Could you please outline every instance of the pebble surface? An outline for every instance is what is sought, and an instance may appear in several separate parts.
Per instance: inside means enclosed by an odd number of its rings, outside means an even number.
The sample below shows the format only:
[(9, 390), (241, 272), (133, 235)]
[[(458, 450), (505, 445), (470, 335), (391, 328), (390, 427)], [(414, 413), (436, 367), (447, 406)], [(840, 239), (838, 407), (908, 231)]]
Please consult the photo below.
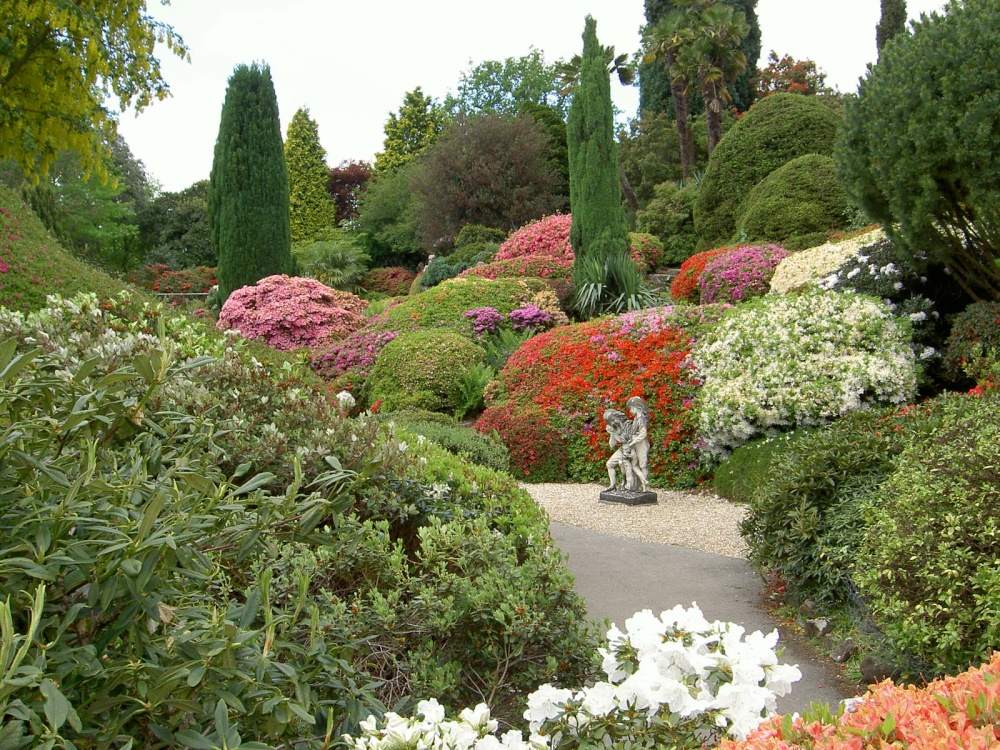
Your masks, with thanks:
[(658, 496), (657, 504), (631, 506), (599, 501), (599, 495), (604, 486), (597, 484), (522, 483), (522, 486), (547, 513), (552, 521), (605, 534), (649, 542), (675, 545), (735, 558), (747, 558), (747, 547), (739, 532), (739, 524), (746, 515), (746, 506), (729, 501), (710, 493), (654, 489)]

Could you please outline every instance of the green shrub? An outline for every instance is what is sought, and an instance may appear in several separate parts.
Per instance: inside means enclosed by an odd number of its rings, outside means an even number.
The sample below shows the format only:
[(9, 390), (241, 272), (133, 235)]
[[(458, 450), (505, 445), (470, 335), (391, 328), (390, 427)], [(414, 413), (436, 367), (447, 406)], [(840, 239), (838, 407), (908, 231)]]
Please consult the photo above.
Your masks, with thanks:
[(431, 260), (420, 277), (420, 283), (423, 288), (428, 289), (438, 285), (443, 281), (452, 278), (456, 276), (472, 264), (460, 260), (454, 261), (441, 255)]
[(808, 598), (824, 607), (841, 608), (848, 603), (850, 574), (865, 531), (863, 503), (892, 472), (903, 443), (901, 433), (895, 431), (904, 418), (885, 410), (852, 414), (817, 430), (798, 430), (789, 437), (774, 440), (772, 450), (746, 447), (737, 462), (766, 464), (766, 476), (757, 475), (748, 513), (740, 528), (750, 548), (750, 560), (755, 566), (778, 575), (786, 588), (786, 596), (797, 605)]
[(495, 243), (481, 242), (473, 242), (457, 248), (448, 257), (453, 264), (458, 263), (466, 263), (473, 266), (479, 263), (488, 263), (492, 261), (499, 248), (499, 244)]
[(695, 183), (690, 182), (680, 186), (673, 181), (661, 183), (655, 187), (654, 196), (645, 207), (636, 213), (636, 226), (639, 232), (647, 232), (656, 236), (662, 241), (664, 248), (662, 263), (668, 265), (678, 265), (695, 253), (698, 240), (694, 225), (693, 208), (698, 189)]
[(734, 239), (740, 207), (756, 185), (780, 166), (804, 154), (818, 154), (831, 155), (840, 119), (834, 111), (815, 97), (778, 93), (758, 101), (722, 139), (712, 153), (694, 205), (694, 223), (699, 239), (699, 247), (703, 249), (719, 245)]
[(832, 157), (819, 154), (806, 154), (791, 160), (776, 169), (752, 188), (740, 208), (737, 220), (737, 230), (748, 242), (759, 241), (777, 242), (789, 250), (803, 249), (823, 243), (829, 233), (845, 228), (849, 222), (846, 215), (847, 197), (836, 174)]
[(947, 396), (936, 399), (938, 416), (903, 450), (897, 469), (866, 508), (871, 521), (853, 574), (871, 609), (872, 618), (888, 638), (897, 653), (910, 654), (940, 672), (952, 673), (986, 659), (1000, 644), (1000, 424), (997, 419), (1000, 397), (997, 393), (980, 396)]
[(478, 224), (466, 224), (460, 230), (455, 240), (454, 245), (456, 251), (469, 245), (478, 244), (492, 244), (499, 245), (506, 237), (506, 232), (500, 229), (488, 227)]
[(1000, 302), (977, 302), (969, 306), (954, 319), (946, 344), (944, 356), (944, 364), (947, 375), (957, 380), (967, 375), (966, 368), (987, 356), (990, 351), (1000, 351)]
[(737, 447), (730, 456), (714, 469), (713, 480), (713, 487), (716, 493), (722, 497), (737, 502), (749, 502), (753, 500), (756, 493), (770, 481), (772, 467), (778, 456), (788, 449), (791, 443), (811, 431), (809, 427), (780, 435), (756, 440)]
[(454, 407), (454, 391), (461, 376), (483, 359), (484, 351), (465, 336), (446, 330), (426, 330), (405, 333), (386, 344), (377, 357), (368, 382), (369, 396), (373, 403), (381, 401), (381, 408), (392, 411), (413, 408), (427, 409), (433, 411), (451, 411)]
[(462, 459), (499, 471), (509, 471), (509, 454), (504, 444), (494, 437), (482, 434), (471, 428), (460, 425), (452, 418), (441, 413), (412, 411), (408, 412), (389, 413), (384, 417), (392, 420), (398, 429), (421, 436)]

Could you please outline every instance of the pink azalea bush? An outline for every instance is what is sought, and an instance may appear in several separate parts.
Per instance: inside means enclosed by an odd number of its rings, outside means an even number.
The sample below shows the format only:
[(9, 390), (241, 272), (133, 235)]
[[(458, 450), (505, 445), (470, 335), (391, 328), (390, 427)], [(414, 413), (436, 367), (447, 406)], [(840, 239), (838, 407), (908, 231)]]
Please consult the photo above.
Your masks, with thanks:
[(513, 233), (502, 243), (494, 259), (500, 261), (539, 255), (548, 255), (572, 260), (574, 256), (569, 237), (572, 219), (570, 214), (558, 214), (543, 218), (524, 226)]
[(774, 244), (759, 246), (741, 246), (709, 260), (698, 279), (700, 291), (700, 300), (701, 304), (724, 303), (736, 303), (768, 293), (771, 279), (778, 264), (789, 255), (788, 251)]
[(354, 295), (332, 289), (313, 279), (283, 275), (273, 275), (260, 280), (257, 284), (236, 290), (227, 299), (220, 312), (217, 325), (220, 330), (235, 329), (246, 339), (260, 339), (273, 348), (284, 351), (327, 344), (344, 338), (364, 325), (367, 303)]
[(664, 255), (664, 247), (662, 241), (653, 234), (629, 232), (630, 253), (640, 272), (644, 274), (653, 272), (659, 267)]
[(351, 334), (344, 340), (328, 345), (314, 348), (310, 360), (311, 368), (326, 381), (338, 382), (346, 374), (350, 374), (349, 382), (362, 381), (370, 374), (376, 358), (383, 347), (399, 335), (398, 331), (373, 331), (362, 329)]

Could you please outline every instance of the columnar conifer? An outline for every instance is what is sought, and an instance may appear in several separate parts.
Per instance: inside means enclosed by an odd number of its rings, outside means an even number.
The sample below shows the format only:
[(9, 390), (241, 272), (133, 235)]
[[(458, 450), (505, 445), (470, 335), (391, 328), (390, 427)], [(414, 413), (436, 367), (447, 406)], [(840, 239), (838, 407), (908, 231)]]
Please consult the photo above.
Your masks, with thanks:
[(877, 52), (880, 56), (886, 43), (893, 37), (905, 31), (907, 16), (906, 4), (905, 0), (881, 0), (881, 17), (876, 29)]
[(219, 255), (218, 275), (220, 296), (224, 301), (232, 291), (274, 274), (290, 272), (291, 268), (288, 176), (283, 150), (277, 102), (269, 67), (256, 64), (238, 65), (230, 79), (223, 107), (210, 180), (208, 199), (208, 211), (212, 242)]
[(296, 243), (307, 243), (313, 241), (326, 229), (336, 226), (336, 206), (327, 189), (329, 170), (325, 160), (326, 153), (319, 140), (317, 123), (310, 118), (308, 109), (302, 107), (294, 115), (289, 125), (284, 150), (288, 173), (291, 229), (291, 242)]

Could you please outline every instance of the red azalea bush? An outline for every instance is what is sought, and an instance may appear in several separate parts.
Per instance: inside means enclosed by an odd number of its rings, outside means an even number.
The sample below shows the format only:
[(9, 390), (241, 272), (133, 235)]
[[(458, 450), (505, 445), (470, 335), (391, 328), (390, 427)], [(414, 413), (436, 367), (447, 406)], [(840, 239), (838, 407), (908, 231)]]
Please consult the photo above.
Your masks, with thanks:
[(536, 255), (548, 255), (572, 260), (574, 256), (569, 237), (572, 219), (570, 214), (557, 214), (540, 219), (524, 226), (513, 233), (502, 243), (494, 259), (496, 261), (508, 260)]
[(1000, 354), (1000, 302), (978, 302), (970, 305), (961, 313), (955, 317), (944, 351), (943, 362), (948, 375), (955, 379), (963, 377), (967, 366), (990, 355), (991, 350)]
[(736, 303), (767, 294), (770, 289), (770, 283), (778, 263), (789, 255), (788, 250), (773, 244), (761, 246), (739, 246), (729, 252), (723, 253), (712, 258), (707, 262), (698, 278), (701, 304), (722, 303)]
[(506, 403), (487, 409), (476, 422), (475, 429), (485, 434), (496, 433), (509, 451), (511, 473), (517, 478), (532, 482), (558, 482), (566, 479), (567, 441), (563, 433), (550, 423), (550, 411), (531, 404)]
[(367, 303), (353, 294), (332, 289), (313, 279), (283, 275), (273, 275), (260, 280), (257, 284), (238, 289), (231, 294), (221, 309), (217, 325), (221, 330), (235, 329), (245, 338), (262, 340), (273, 348), (285, 351), (324, 344), (344, 338), (364, 325)]
[(664, 256), (664, 247), (662, 241), (657, 237), (648, 233), (634, 233), (629, 233), (631, 256), (636, 263), (641, 273), (653, 273), (660, 265)]
[(956, 676), (937, 679), (922, 688), (897, 686), (888, 680), (870, 688), (869, 692), (838, 718), (775, 716), (765, 721), (743, 741), (722, 740), (719, 750), (863, 750), (887, 747), (900, 748), (996, 748), (1000, 742), (1000, 652), (996, 652), (987, 664)]
[(178, 270), (171, 269), (168, 265), (161, 263), (146, 266), (142, 271), (127, 275), (127, 280), (137, 285), (158, 293), (171, 294), (205, 294), (210, 292), (217, 283), (215, 268), (201, 267)]
[[(610, 453), (601, 416), (606, 408), (620, 408), (631, 395), (643, 395), (652, 416), (650, 428), (650, 478), (664, 485), (691, 486), (705, 477), (696, 445), (696, 416), (692, 407), (698, 384), (689, 361), (691, 342), (702, 326), (712, 323), (722, 308), (664, 308), (644, 310), (576, 325), (561, 327), (531, 338), (511, 356), (498, 378), (507, 401), (489, 406), (476, 425), (483, 430), (498, 418), (496, 412), (517, 415), (526, 410), (542, 415), (546, 424), (558, 430), (564, 438), (568, 459), (554, 469), (560, 474), (547, 480), (593, 481), (604, 477), (604, 463)], [(511, 454), (513, 466), (526, 473), (515, 459), (520, 438), (516, 430), (510, 438), (501, 435)], [(539, 471), (529, 465), (531, 476), (537, 477)]]
[(699, 278), (708, 262), (717, 257), (733, 250), (729, 247), (722, 247), (698, 253), (685, 260), (681, 265), (679, 274), (674, 278), (670, 288), (671, 297), (674, 302), (688, 302), (698, 304), (700, 296)]
[(362, 288), (371, 292), (381, 293), (390, 296), (403, 296), (408, 294), (411, 286), (416, 278), (416, 274), (408, 269), (400, 267), (386, 267), (372, 269), (365, 274), (360, 283)]

